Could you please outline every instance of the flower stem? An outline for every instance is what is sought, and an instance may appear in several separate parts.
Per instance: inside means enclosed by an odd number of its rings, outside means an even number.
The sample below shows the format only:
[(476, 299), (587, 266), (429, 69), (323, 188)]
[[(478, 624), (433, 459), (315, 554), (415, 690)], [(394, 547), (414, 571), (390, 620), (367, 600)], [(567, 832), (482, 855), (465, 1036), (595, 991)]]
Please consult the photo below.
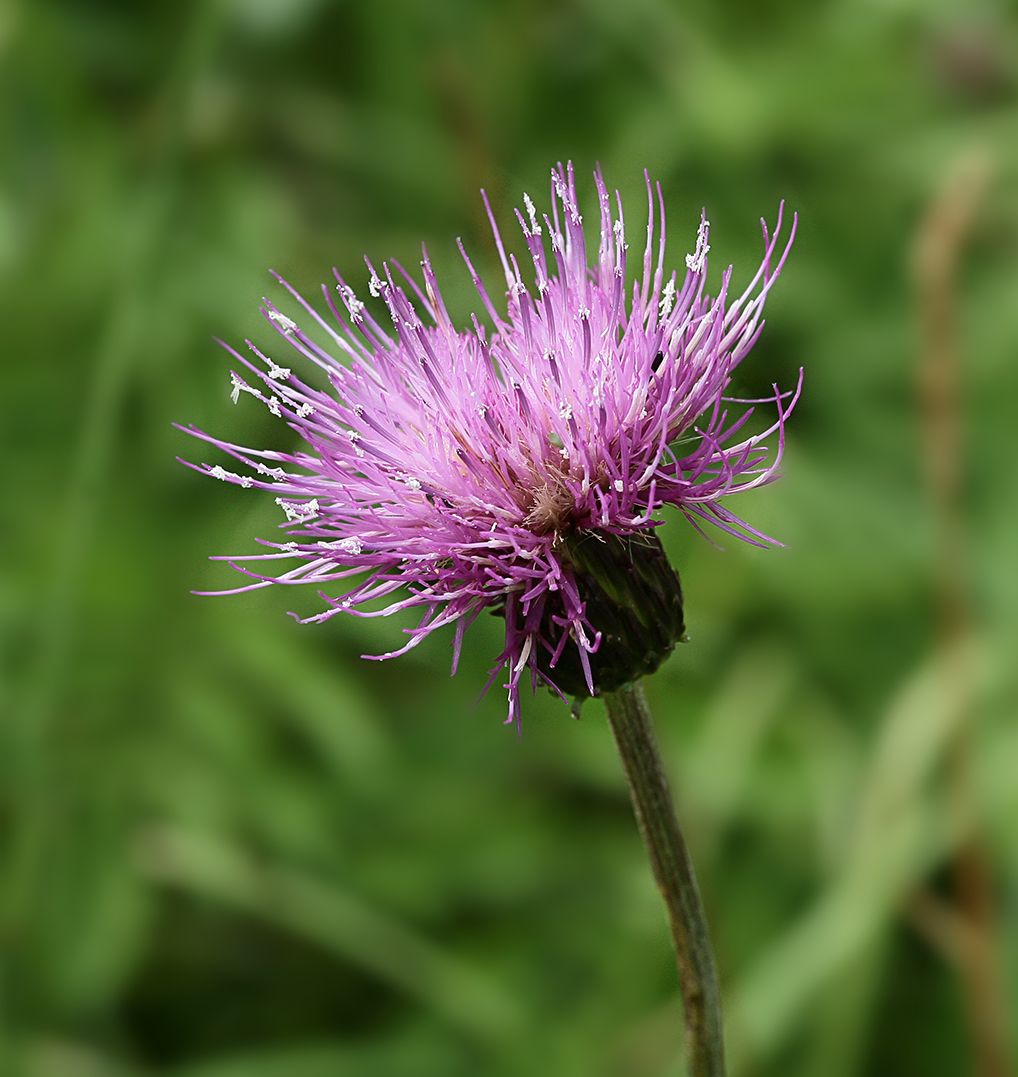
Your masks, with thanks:
[(609, 719), (624, 768), (636, 817), (648, 852), (655, 880), (668, 911), (685, 1010), (687, 1060), (689, 1077), (721, 1077), (725, 1074), (721, 1011), (718, 982), (706, 920), (689, 853), (680, 830), (654, 728), (642, 687), (638, 682), (604, 695)]

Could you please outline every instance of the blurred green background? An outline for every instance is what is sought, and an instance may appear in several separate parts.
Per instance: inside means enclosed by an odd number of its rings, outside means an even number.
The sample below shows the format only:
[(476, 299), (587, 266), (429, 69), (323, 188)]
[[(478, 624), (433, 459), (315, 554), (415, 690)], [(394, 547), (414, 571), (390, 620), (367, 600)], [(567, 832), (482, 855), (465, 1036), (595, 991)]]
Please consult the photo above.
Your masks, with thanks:
[[(735, 1075), (1005, 1075), (998, 1056), (1018, 1007), (1018, 520), (1018, 11), (1006, 2), (933, 0), (8, 0), (0, 5), (0, 353), (3, 357), (0, 606), (0, 1071), (20, 1077), (419, 1077), (457, 1075), (676, 1077), (682, 1072), (679, 1005), (663, 910), (648, 874), (599, 702), (576, 723), (547, 692), (526, 701), (522, 738), (504, 726), (501, 690), (472, 705), (499, 644), (499, 621), (481, 617), (454, 680), (447, 635), (390, 664), (362, 662), (361, 653), (391, 649), (406, 622), (341, 619), (302, 629), (284, 614), (320, 607), (310, 589), (210, 600), (189, 592), (235, 581), (209, 554), (247, 551), (279, 522), (270, 496), (204, 481), (173, 458), (220, 461), (170, 426), (178, 420), (254, 446), (287, 447), (289, 432), (248, 399), (229, 404), (228, 357), (210, 339), (275, 341), (256, 311), (263, 293), (287, 307), (269, 267), (314, 297), (333, 266), (364, 287), (363, 255), (414, 262), (425, 239), (458, 317), (472, 305), (456, 235), (496, 281), (477, 188), (486, 186), (508, 236), (524, 189), (546, 206), (550, 165), (573, 158), (588, 207), (596, 161), (626, 200), (632, 236), (640, 235), (643, 167), (665, 185), (673, 266), (691, 249), (701, 205), (712, 221), (712, 283), (730, 261), (744, 283), (760, 258), (759, 220), (784, 200), (801, 215), (800, 237), (768, 307), (768, 327), (738, 381), (746, 396), (807, 371), (781, 481), (735, 506), (788, 549), (714, 548), (676, 519), (665, 538), (685, 584), (690, 641), (647, 684), (714, 927)], [(920, 406), (923, 324), (909, 253), (947, 175), (977, 202), (959, 247), (960, 388), (944, 398), (963, 415), (962, 488), (956, 503), (924, 482), (924, 437), (937, 441), (937, 416)], [(965, 536), (948, 557), (936, 553), (953, 531)], [(973, 1037), (970, 1011), (992, 1027)]]

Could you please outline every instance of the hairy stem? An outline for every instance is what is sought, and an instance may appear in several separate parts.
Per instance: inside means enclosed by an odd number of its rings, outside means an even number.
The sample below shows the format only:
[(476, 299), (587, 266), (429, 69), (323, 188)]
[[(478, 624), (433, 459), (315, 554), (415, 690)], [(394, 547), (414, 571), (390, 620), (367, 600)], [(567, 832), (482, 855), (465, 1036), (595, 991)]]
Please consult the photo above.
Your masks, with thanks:
[(689, 1077), (723, 1077), (725, 1071), (721, 1011), (717, 977), (706, 920), (689, 853), (680, 831), (649, 709), (639, 682), (604, 695), (610, 722), (623, 764), (635, 813), (648, 852), (656, 883), (667, 907), (676, 955), (685, 1012), (687, 1057)]

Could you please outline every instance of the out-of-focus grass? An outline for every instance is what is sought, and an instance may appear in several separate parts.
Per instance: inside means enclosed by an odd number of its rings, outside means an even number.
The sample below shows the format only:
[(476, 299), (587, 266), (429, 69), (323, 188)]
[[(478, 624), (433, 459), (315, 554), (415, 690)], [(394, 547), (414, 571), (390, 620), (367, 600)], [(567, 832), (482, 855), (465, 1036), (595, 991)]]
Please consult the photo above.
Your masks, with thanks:
[[(664, 535), (684, 581), (692, 640), (649, 683), (716, 932), (736, 1073), (828, 1076), (963, 1074), (970, 1054), (957, 972), (905, 911), (916, 889), (947, 895), (951, 851), (974, 823), (989, 850), (1006, 976), (1018, 975), (1018, 727), (1015, 431), (1018, 265), (1018, 20), (1004, 3), (640, 3), (197, 0), (187, 4), (38, 0), (0, 6), (0, 344), (4, 363), (0, 597), (0, 842), (0, 1066), (24, 1077), (619, 1074), (664, 1077), (679, 1066), (678, 1011), (663, 915), (643, 861), (599, 704), (575, 724), (548, 694), (528, 702), (522, 739), (503, 727), (497, 694), (472, 707), (498, 645), (498, 622), (480, 619), (456, 679), (448, 679), (449, 641), (434, 639), (395, 664), (361, 662), (400, 637), (396, 619), (298, 628), (284, 612), (316, 608), (310, 592), (199, 600), (188, 593), (230, 579), (206, 555), (247, 549), (279, 520), (269, 498), (202, 481), (173, 459), (209, 457), (169, 425), (183, 420), (252, 444), (284, 445), (288, 433), (247, 400), (230, 406), (226, 359), (210, 338), (270, 340), (255, 311), (272, 265), (311, 296), (333, 266), (361, 281), (363, 254), (413, 263), (425, 238), (456, 313), (472, 305), (454, 236), (491, 267), (477, 187), (487, 186), (507, 234), (523, 189), (540, 199), (551, 163), (571, 156), (583, 177), (599, 159), (638, 233), (643, 166), (665, 184), (673, 263), (688, 250), (702, 204), (713, 223), (713, 275), (731, 260), (744, 279), (759, 253), (758, 220), (785, 198), (803, 219), (794, 253), (769, 306), (769, 323), (736, 388), (751, 397), (808, 369), (782, 483), (746, 498), (741, 510), (789, 549), (716, 551), (678, 521)], [(950, 161), (979, 144), (996, 169), (966, 248), (960, 284), (967, 521), (975, 632), (977, 801), (962, 818), (944, 780), (958, 711), (933, 632), (932, 523), (921, 479), (917, 319), (906, 266), (918, 221)]]

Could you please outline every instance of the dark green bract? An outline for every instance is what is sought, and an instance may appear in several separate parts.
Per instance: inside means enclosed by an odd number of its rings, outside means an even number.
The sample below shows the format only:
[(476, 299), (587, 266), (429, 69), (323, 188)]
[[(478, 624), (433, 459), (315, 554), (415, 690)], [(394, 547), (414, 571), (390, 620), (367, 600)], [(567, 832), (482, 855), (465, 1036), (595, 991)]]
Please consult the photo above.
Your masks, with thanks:
[[(647, 532), (625, 538), (599, 530), (578, 531), (563, 542), (561, 559), (572, 568), (589, 624), (601, 633), (600, 645), (589, 658), (595, 695), (613, 691), (657, 669), (684, 634), (683, 601), (679, 577), (669, 563), (658, 536)], [(591, 695), (576, 647), (567, 647), (554, 668), (552, 679), (565, 693), (581, 698)], [(550, 602), (544, 614), (545, 623), (560, 612)], [(549, 672), (550, 655), (545, 654), (540, 664), (541, 672)]]

